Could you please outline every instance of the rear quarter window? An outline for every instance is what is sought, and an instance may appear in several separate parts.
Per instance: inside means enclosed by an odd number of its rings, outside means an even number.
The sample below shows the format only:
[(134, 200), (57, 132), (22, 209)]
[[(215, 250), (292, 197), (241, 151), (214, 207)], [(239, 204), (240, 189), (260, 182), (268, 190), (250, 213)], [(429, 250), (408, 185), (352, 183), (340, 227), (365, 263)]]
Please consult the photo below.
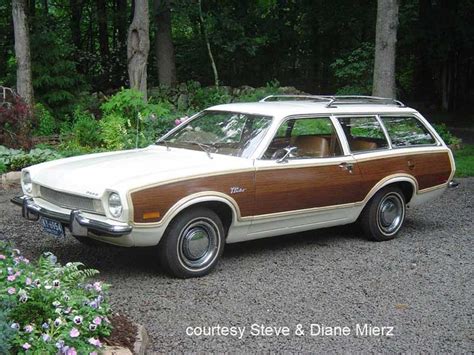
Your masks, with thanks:
[(428, 130), (419, 120), (414, 117), (408, 116), (381, 116), (381, 119), (386, 129), (394, 148), (403, 147), (425, 145), (433, 145), (437, 142)]

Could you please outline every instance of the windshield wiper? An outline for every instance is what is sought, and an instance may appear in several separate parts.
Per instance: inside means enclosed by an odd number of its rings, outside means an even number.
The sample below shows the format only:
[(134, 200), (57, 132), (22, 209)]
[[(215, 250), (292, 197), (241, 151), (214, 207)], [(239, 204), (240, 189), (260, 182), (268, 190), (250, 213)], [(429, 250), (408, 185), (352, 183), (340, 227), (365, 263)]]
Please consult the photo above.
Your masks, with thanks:
[(211, 155), (210, 149), (214, 148), (210, 145), (205, 144), (195, 141), (184, 141), (183, 143), (189, 144), (193, 144), (199, 146), (199, 148), (205, 152), (210, 159), (214, 159), (213, 158)]
[(170, 151), (170, 147), (167, 140), (160, 140), (158, 141), (154, 144), (164, 143), (167, 149), (167, 151)]

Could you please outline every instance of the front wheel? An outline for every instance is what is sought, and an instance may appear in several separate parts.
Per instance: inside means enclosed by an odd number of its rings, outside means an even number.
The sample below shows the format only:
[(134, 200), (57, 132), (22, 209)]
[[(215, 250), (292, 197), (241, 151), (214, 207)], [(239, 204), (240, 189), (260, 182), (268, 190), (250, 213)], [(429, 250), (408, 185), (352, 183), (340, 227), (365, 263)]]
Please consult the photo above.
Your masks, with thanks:
[(221, 220), (213, 211), (206, 208), (194, 208), (184, 212), (176, 217), (168, 227), (162, 240), (159, 244), (160, 261), (163, 267), (170, 273), (175, 276), (183, 278), (196, 277), (203, 276), (211, 272), (216, 265), (224, 249), (224, 229)]
[(406, 209), (406, 204), (403, 192), (399, 188), (388, 186), (377, 192), (364, 209), (361, 215), (361, 226), (368, 238), (377, 241), (384, 241), (394, 239), (402, 226), (405, 219)]

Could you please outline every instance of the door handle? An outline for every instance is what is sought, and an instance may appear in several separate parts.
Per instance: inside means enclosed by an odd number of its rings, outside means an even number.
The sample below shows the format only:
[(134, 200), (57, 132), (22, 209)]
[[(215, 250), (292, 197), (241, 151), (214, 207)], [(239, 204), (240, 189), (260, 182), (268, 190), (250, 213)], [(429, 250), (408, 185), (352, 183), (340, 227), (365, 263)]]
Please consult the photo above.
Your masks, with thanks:
[(347, 170), (348, 172), (352, 174), (353, 172), (353, 164), (351, 163), (344, 162), (337, 165), (342, 169)]

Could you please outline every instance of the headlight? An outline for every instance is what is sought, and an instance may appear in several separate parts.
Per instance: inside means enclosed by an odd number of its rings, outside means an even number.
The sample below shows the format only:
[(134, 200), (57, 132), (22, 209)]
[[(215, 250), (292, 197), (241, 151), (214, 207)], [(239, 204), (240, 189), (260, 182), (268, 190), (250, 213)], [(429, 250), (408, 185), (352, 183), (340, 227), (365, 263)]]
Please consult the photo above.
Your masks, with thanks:
[(117, 218), (121, 216), (123, 209), (123, 208), (120, 197), (117, 193), (111, 193), (109, 196), (108, 201), (108, 205), (109, 211), (112, 216)]
[(24, 172), (22, 178), (22, 184), (23, 188), (26, 193), (31, 194), (33, 189), (33, 185), (31, 180), (30, 173), (28, 172)]

